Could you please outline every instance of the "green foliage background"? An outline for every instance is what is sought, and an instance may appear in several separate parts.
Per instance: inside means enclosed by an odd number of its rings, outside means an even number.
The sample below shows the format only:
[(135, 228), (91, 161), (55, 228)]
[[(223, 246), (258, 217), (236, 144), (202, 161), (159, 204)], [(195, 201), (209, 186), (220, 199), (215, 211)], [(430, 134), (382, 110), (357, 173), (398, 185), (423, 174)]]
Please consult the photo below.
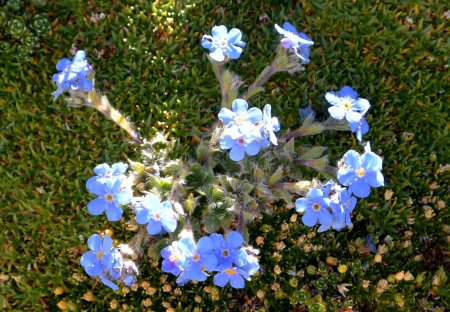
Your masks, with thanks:
[[(258, 310), (333, 311), (351, 306), (357, 311), (443, 311), (450, 308), (449, 266), (449, 123), (449, 8), (439, 1), (246, 1), (88, 1), (2, 0), (0, 4), (6, 20), (0, 19), (0, 218), (0, 308), (4, 310), (52, 311), (64, 308), (72, 310), (165, 310), (171, 307), (178, 310)], [(94, 217), (87, 214), (86, 205), (91, 198), (84, 186), (96, 164), (123, 161), (136, 156), (135, 147), (124, 140), (125, 133), (97, 112), (86, 108), (72, 109), (59, 100), (53, 103), (51, 78), (59, 58), (69, 57), (72, 46), (85, 50), (96, 71), (96, 84), (117, 108), (128, 115), (146, 138), (160, 130), (168, 131), (187, 149), (215, 119), (220, 105), (220, 92), (199, 40), (212, 26), (221, 24), (241, 29), (248, 46), (239, 60), (230, 66), (249, 83), (271, 59), (280, 38), (272, 26), (289, 20), (316, 41), (306, 71), (294, 76), (279, 73), (250, 104), (261, 107), (271, 102), (274, 115), (279, 116), (284, 130), (299, 124), (298, 109), (311, 104), (322, 120), (327, 114), (326, 92), (350, 85), (373, 104), (367, 116), (371, 129), (367, 137), (376, 153), (383, 156), (386, 186), (357, 204), (353, 231), (331, 232), (315, 235), (298, 221), (290, 222), (295, 210), (281, 207), (279, 212), (260, 218), (251, 230), (250, 243), (260, 249), (261, 272), (241, 291), (214, 288), (211, 281), (179, 288), (173, 278), (158, 271), (159, 263), (146, 262), (141, 267), (140, 286), (133, 289), (126, 288), (114, 293), (85, 274), (79, 264), (82, 253), (87, 250), (86, 239), (97, 231), (111, 230), (118, 242), (130, 237), (120, 224), (111, 224), (103, 217)], [(320, 143), (327, 146), (334, 162), (349, 148), (362, 149), (350, 133), (330, 133), (319, 137)], [(378, 247), (385, 245), (387, 250), (378, 264), (364, 242), (370, 234)], [(48, 18), (49, 31), (40, 33), (32, 23), (37, 14)], [(11, 32), (8, 21), (15, 18), (23, 20), (27, 30)], [(394, 275), (401, 271), (413, 273), (413, 281), (395, 281)], [(31, 33), (39, 37), (39, 46), (24, 43)], [(384, 292), (376, 291), (383, 278), (390, 283)], [(338, 273), (338, 265), (347, 265), (346, 273)], [(432, 218), (426, 218), (425, 211), (433, 208)], [(385, 197), (385, 190), (392, 190), (392, 197)], [(257, 237), (265, 239), (259, 246), (255, 241)], [(349, 290), (341, 293), (343, 284)]]

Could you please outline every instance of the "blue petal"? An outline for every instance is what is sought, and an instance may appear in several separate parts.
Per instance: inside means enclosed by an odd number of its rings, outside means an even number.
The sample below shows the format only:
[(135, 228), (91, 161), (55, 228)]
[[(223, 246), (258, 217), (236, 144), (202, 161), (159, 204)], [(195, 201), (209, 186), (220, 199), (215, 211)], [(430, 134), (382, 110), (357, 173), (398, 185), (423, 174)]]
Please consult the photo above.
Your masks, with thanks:
[(219, 25), (221, 26), (214, 26), (211, 31), (211, 33), (213, 37), (221, 38), (225, 38), (227, 35), (227, 28), (223, 25)]
[(200, 238), (197, 244), (197, 251), (201, 254), (212, 251), (214, 247), (214, 243), (211, 238), (207, 237), (204, 237)]
[(56, 69), (59, 71), (63, 71), (66, 67), (71, 65), (72, 63), (73, 62), (66, 58), (64, 58), (57, 62)]
[(291, 32), (295, 34), (298, 34), (297, 29), (293, 25), (288, 22), (285, 22), (283, 25), (283, 29), (287, 31)]
[(303, 223), (308, 226), (311, 227), (316, 225), (318, 220), (318, 218), (316, 214), (311, 212), (307, 212), (303, 215), (302, 219)]
[(348, 86), (344, 86), (340, 91), (339, 93), (340, 97), (348, 97), (352, 99), (356, 99), (357, 95), (357, 92), (350, 87)]
[(222, 62), (225, 58), (225, 56), (222, 50), (223, 49), (216, 49), (208, 55), (214, 60), (218, 62)]
[(103, 243), (103, 241), (100, 235), (96, 234), (93, 234), (88, 240), (87, 242), (88, 246), (91, 250), (95, 252), (100, 251)]
[(361, 158), (359, 154), (355, 151), (353, 150), (349, 150), (344, 154), (343, 159), (345, 163), (347, 166), (348, 167), (355, 169), (358, 169), (361, 165)]
[(233, 121), (234, 121), (236, 114), (227, 108), (222, 108), (219, 113), (218, 116), (219, 119), (226, 125)]
[(358, 110), (362, 113), (360, 114), (365, 114), (368, 110), (370, 107), (370, 103), (365, 99), (360, 98), (356, 100), (355, 100), (353, 104), (353, 108)]
[(216, 274), (213, 279), (213, 281), (216, 286), (223, 287), (229, 282), (229, 276), (227, 273), (223, 272)]
[(209, 271), (214, 271), (216, 268), (218, 262), (217, 257), (213, 254), (202, 254), (201, 257), (200, 262), (202, 267), (206, 268)]
[(252, 142), (247, 143), (244, 148), (245, 152), (250, 156), (254, 156), (254, 155), (258, 154), (261, 149), (261, 145), (259, 142), (255, 141), (250, 141)]
[(170, 233), (175, 231), (175, 230), (177, 227), (177, 220), (172, 216), (174, 215), (168, 215), (161, 219), (161, 223), (165, 231)]
[(259, 108), (253, 107), (249, 109), (247, 113), (247, 120), (252, 123), (256, 123), (262, 120), (263, 119), (263, 115), (262, 111)]
[(331, 224), (333, 220), (331, 213), (327, 210), (323, 208), (320, 211), (319, 216), (319, 220), (321, 224)]
[(105, 210), (108, 204), (104, 199), (103, 197), (99, 197), (89, 202), (87, 206), (88, 210), (88, 212), (92, 215), (98, 215), (102, 214)]
[(212, 40), (211, 42), (211, 38), (210, 36), (204, 35), (202, 38), (201, 43), (202, 47), (207, 49), (211, 49), (213, 45)]
[(357, 178), (357, 176), (354, 170), (350, 168), (350, 170), (346, 168), (347, 169), (339, 169), (338, 173), (337, 174), (338, 181), (343, 185), (346, 186), (351, 185)]
[(377, 171), (375, 172), (367, 172), (365, 178), (365, 179), (370, 186), (373, 187), (379, 187), (384, 185), (384, 178), (381, 172)]
[(232, 148), (230, 152), (230, 158), (234, 161), (239, 161), (243, 159), (245, 155), (244, 150), (240, 145), (235, 144)]
[(356, 122), (360, 122), (362, 117), (362, 115), (356, 111), (348, 110), (345, 115), (347, 121), (351, 123)]
[(111, 170), (111, 174), (113, 175), (124, 174), (126, 171), (128, 167), (128, 164), (121, 162), (120, 163), (116, 163), (112, 165)]
[(318, 188), (312, 188), (307, 194), (308, 198), (309, 198), (314, 201), (314, 200), (318, 200), (323, 198), (323, 191)]
[(379, 156), (372, 152), (367, 152), (362, 155), (361, 159), (362, 165), (367, 171), (380, 171), (382, 168), (382, 160)]
[(233, 139), (230, 135), (226, 135), (222, 137), (221, 137), (219, 141), (221, 149), (228, 149), (232, 148), (235, 144), (235, 139)]
[(179, 240), (179, 247), (182, 252), (188, 255), (189, 255), (194, 253), (196, 249), (196, 246), (194, 241), (192, 237), (186, 237)]
[(242, 53), (242, 48), (241, 48), (237, 46), (229, 46), (228, 49), (227, 55), (228, 55), (230, 59), (238, 59)]
[(148, 234), (152, 235), (156, 235), (162, 232), (161, 222), (159, 221), (155, 221), (155, 220), (151, 218), (147, 226), (147, 230)]
[(327, 92), (325, 96), (326, 100), (332, 105), (339, 105), (341, 103), (341, 99), (337, 96), (335, 92), (331, 91), (329, 92)]
[(82, 50), (78, 50), (80, 51), (77, 51), (73, 59), (73, 61), (74, 63), (79, 62), (86, 60), (86, 53)]
[(115, 197), (118, 203), (122, 205), (124, 205), (129, 204), (132, 200), (133, 196), (133, 192), (131, 188), (125, 188), (115, 194)]
[(90, 79), (86, 78), (81, 78), (83, 79), (80, 79), (79, 85), (83, 90), (87, 91), (91, 91), (93, 87), (92, 81)]
[(106, 210), (106, 214), (109, 221), (118, 221), (121, 219), (123, 211), (120, 207), (120, 206), (114, 203), (112, 203)]
[(201, 270), (200, 266), (191, 266), (191, 267), (186, 273), (186, 278), (193, 280), (200, 281), (205, 281), (207, 277), (207, 274)]
[(88, 251), (83, 254), (80, 260), (80, 264), (84, 267), (91, 267), (95, 265), (98, 261), (96, 254), (90, 251)]
[(237, 42), (241, 41), (242, 37), (242, 34), (240, 30), (236, 28), (234, 28), (230, 30), (227, 35), (227, 40), (229, 44), (233, 44), (236, 42)]
[(103, 284), (109, 287), (114, 290), (118, 290), (119, 288), (118, 286), (111, 281), (104, 275), (102, 275), (104, 274), (100, 275), (100, 278)]
[(242, 236), (239, 232), (233, 231), (229, 233), (226, 239), (226, 246), (230, 249), (235, 249), (240, 248), (243, 242), (243, 238)]
[(370, 187), (364, 180), (358, 179), (360, 180), (356, 180), (353, 184), (350, 185), (349, 190), (350, 191), (356, 196), (360, 198), (364, 198), (369, 196), (370, 194)]
[(330, 114), (333, 118), (338, 120), (342, 120), (346, 114), (346, 111), (340, 107), (338, 106), (332, 106), (328, 108), (328, 110)]
[(150, 212), (148, 209), (144, 208), (142, 209), (138, 209), (136, 212), (136, 217), (135, 217), (138, 224), (146, 224), (149, 222), (150, 216)]
[(231, 286), (236, 289), (240, 289), (244, 288), (245, 284), (245, 282), (241, 275), (237, 274), (230, 275), (229, 279), (230, 283)]
[(306, 198), (298, 198), (295, 203), (297, 213), (298, 212), (303, 212), (307, 209), (308, 205), (308, 199)]
[(111, 250), (113, 241), (112, 240), (110, 236), (106, 235), (105, 235), (103, 239), (102, 247), (102, 251), (105, 252), (109, 252)]
[(237, 99), (232, 102), (232, 111), (238, 114), (239, 115), (247, 113), (248, 108), (248, 104), (245, 100), (241, 99)]

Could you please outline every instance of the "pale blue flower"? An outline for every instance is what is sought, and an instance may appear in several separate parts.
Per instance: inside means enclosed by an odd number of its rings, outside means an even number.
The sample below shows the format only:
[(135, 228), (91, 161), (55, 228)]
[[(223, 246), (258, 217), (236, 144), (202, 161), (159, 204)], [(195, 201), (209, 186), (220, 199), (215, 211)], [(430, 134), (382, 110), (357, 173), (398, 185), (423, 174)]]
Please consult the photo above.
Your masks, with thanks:
[(112, 267), (114, 260), (112, 253), (112, 240), (109, 236), (105, 235), (103, 239), (99, 234), (93, 234), (88, 240), (88, 246), (91, 250), (84, 253), (81, 258), (80, 263), (83, 267), (88, 275), (93, 276), (100, 276), (104, 270), (108, 270)]
[(237, 128), (227, 128), (222, 136), (219, 141), (221, 149), (230, 149), (230, 158), (234, 161), (239, 161), (243, 159), (245, 155), (253, 156), (259, 153), (262, 148), (269, 146), (269, 141), (265, 138), (261, 137), (260, 129), (254, 125), (250, 123), (245, 124), (240, 126), (238, 131), (232, 131)]
[(269, 140), (272, 144), (277, 145), (277, 139), (274, 132), (278, 132), (280, 129), (280, 125), (277, 117), (272, 117), (271, 114), (271, 106), (270, 104), (266, 104), (263, 109), (263, 120), (261, 128), (261, 132), (262, 136)]
[(221, 234), (213, 233), (209, 236), (213, 241), (214, 245), (214, 249), (218, 262), (216, 270), (220, 271), (231, 268), (235, 265), (240, 267), (245, 265), (247, 261), (247, 255), (246, 251), (240, 248), (243, 242), (242, 236), (239, 232), (233, 231), (227, 235), (226, 240)]
[(122, 216), (123, 211), (120, 205), (125, 205), (130, 203), (133, 197), (133, 193), (130, 187), (122, 187), (122, 181), (113, 179), (108, 179), (100, 183), (93, 183), (91, 186), (91, 192), (100, 197), (89, 202), (87, 206), (89, 213), (93, 215), (99, 215), (106, 211), (106, 214), (109, 221), (118, 221)]
[(125, 179), (125, 173), (128, 167), (126, 163), (119, 162), (121, 163), (114, 163), (111, 167), (105, 163), (97, 165), (93, 170), (97, 175), (92, 177), (86, 182), (87, 189), (92, 192), (91, 189), (96, 182), (103, 183), (107, 179)]
[(216, 274), (213, 279), (213, 281), (216, 286), (223, 287), (230, 283), (231, 287), (235, 288), (236, 289), (240, 289), (244, 288), (245, 284), (244, 278), (245, 279), (249, 280), (248, 273), (241, 269), (237, 268), (228, 268), (230, 269), (225, 269), (221, 272)]
[(236, 28), (231, 29), (228, 33), (226, 26), (221, 25), (219, 26), (214, 26), (211, 31), (212, 36), (204, 35), (201, 43), (203, 47), (210, 50), (210, 57), (214, 60), (220, 62), (224, 61), (226, 57), (233, 59), (238, 59), (242, 52), (242, 48), (246, 46), (246, 43), (242, 41), (242, 34), (240, 30)]
[(92, 68), (88, 63), (86, 59), (86, 52), (79, 50), (75, 55), (72, 62), (66, 58), (61, 59), (56, 65), (56, 69), (61, 72), (53, 75), (53, 80), (56, 84), (58, 89), (52, 93), (54, 96), (55, 101), (64, 91), (71, 90), (76, 90), (81, 89), (85, 91), (91, 91), (93, 86), (91, 80), (87, 77), (90, 72)]
[(173, 275), (178, 276), (181, 272), (184, 266), (185, 261), (186, 257), (180, 247), (180, 243), (178, 241), (174, 241), (170, 246), (168, 246), (161, 250), (161, 256), (163, 257), (162, 266), (162, 271), (173, 274)]
[(307, 194), (307, 198), (300, 198), (296, 200), (295, 204), (297, 212), (303, 212), (304, 214), (302, 220), (304, 224), (310, 227), (315, 226), (319, 222), (325, 225), (331, 224), (332, 220), (332, 216), (328, 208), (330, 205), (330, 199), (324, 197), (322, 190), (316, 188), (312, 188)]
[(138, 224), (147, 224), (147, 230), (148, 234), (153, 235), (159, 234), (163, 232), (174, 232), (177, 226), (178, 215), (173, 211), (172, 204), (168, 201), (161, 202), (158, 196), (154, 195), (148, 194), (139, 202), (135, 206), (136, 216), (136, 220)]
[(246, 100), (241, 99), (237, 99), (232, 102), (232, 111), (227, 108), (222, 108), (218, 115), (219, 119), (227, 126), (231, 127), (232, 126), (238, 126), (245, 124), (249, 122), (255, 124), (263, 120), (263, 114), (259, 108), (253, 107), (248, 110), (248, 104)]
[(332, 106), (328, 108), (330, 115), (337, 120), (341, 120), (345, 117), (349, 123), (355, 123), (360, 122), (364, 114), (366, 113), (370, 106), (369, 102), (365, 99), (361, 98), (357, 98), (357, 92), (348, 86), (344, 86), (339, 92), (328, 92), (325, 97), (326, 99)]
[(305, 34), (301, 32), (298, 32), (296, 28), (291, 24), (289, 22), (285, 22), (282, 28), (276, 24), (275, 25), (276, 30), (280, 33), (283, 37), (280, 42), (281, 46), (287, 49), (292, 49), (295, 53), (301, 60), (303, 64), (309, 64), (310, 46), (314, 44), (311, 38), (310, 38)]
[(364, 116), (363, 116), (359, 122), (351, 123), (349, 125), (352, 132), (356, 134), (356, 138), (361, 142), (362, 140), (362, 136), (367, 133), (368, 133), (369, 130), (369, 126)]
[(379, 187), (384, 185), (384, 178), (381, 172), (382, 166), (382, 159), (377, 155), (371, 151), (370, 152), (370, 146), (363, 155), (361, 155), (355, 151), (351, 150), (344, 154), (342, 164), (339, 168), (337, 175), (338, 180), (342, 185), (349, 186), (348, 190), (356, 196), (362, 198), (368, 197), (370, 194), (370, 187)]

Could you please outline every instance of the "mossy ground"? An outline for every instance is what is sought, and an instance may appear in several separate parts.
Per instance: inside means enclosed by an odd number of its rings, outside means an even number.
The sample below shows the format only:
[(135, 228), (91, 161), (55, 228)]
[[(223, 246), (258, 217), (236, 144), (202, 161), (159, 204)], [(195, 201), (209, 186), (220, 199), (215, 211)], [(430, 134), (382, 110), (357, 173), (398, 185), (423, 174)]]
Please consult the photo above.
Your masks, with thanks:
[[(10, 1), (0, 1), (8, 19), (21, 18), (28, 28), (24, 32), (7, 30), (10, 25), (1, 22), (0, 95), (0, 217), (0, 307), (4, 310), (105, 310), (112, 307), (123, 310), (165, 310), (171, 307), (180, 310), (256, 310), (335, 311), (350, 306), (357, 311), (443, 311), (450, 308), (449, 263), (449, 125), (449, 8), (439, 1), (281, 1), (129, 1)], [(272, 26), (287, 20), (314, 39), (310, 65), (299, 75), (278, 74), (266, 87), (266, 91), (251, 101), (255, 107), (270, 102), (284, 129), (299, 125), (298, 109), (311, 104), (321, 119), (327, 114), (326, 92), (349, 84), (372, 103), (368, 119), (371, 129), (367, 136), (374, 151), (383, 156), (386, 185), (358, 204), (354, 214), (354, 230), (317, 234), (294, 219), (295, 211), (284, 208), (257, 221), (251, 232), (251, 244), (260, 249), (261, 272), (241, 291), (213, 288), (212, 281), (178, 288), (173, 277), (158, 272), (159, 263), (143, 263), (138, 287), (122, 289), (115, 293), (88, 277), (79, 264), (88, 237), (97, 231), (111, 230), (118, 241), (128, 237), (119, 224), (112, 225), (103, 218), (90, 216), (85, 208), (90, 197), (84, 185), (96, 164), (122, 161), (136, 156), (135, 148), (123, 139), (127, 134), (95, 111), (87, 108), (72, 109), (59, 100), (53, 103), (51, 78), (60, 57), (69, 57), (72, 46), (85, 50), (96, 71), (96, 84), (115, 106), (133, 121), (143, 135), (148, 137), (160, 130), (168, 131), (186, 148), (215, 120), (220, 104), (220, 93), (204, 51), (198, 41), (212, 26), (221, 24), (241, 29), (248, 46), (239, 60), (230, 66), (249, 83), (270, 60), (279, 38)], [(361, 149), (350, 133), (328, 133), (318, 139), (337, 160), (348, 148)], [(47, 16), (51, 27), (48, 32), (39, 33), (32, 18), (39, 13)], [(379, 263), (365, 245), (369, 234), (383, 254)], [(39, 46), (25, 46), (24, 38), (32, 32), (39, 35)], [(414, 280), (401, 279), (402, 272), (413, 274)]]

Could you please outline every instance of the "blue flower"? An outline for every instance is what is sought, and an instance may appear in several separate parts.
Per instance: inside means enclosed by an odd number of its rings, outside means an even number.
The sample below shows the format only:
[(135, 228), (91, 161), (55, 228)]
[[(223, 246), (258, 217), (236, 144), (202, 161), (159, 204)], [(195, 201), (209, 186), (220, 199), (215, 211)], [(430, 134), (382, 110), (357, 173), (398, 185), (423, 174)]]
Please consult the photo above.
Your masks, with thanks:
[(280, 129), (280, 125), (277, 117), (272, 117), (271, 114), (271, 106), (270, 104), (266, 104), (263, 109), (263, 123), (261, 128), (261, 132), (262, 136), (268, 139), (272, 144), (277, 145), (277, 139), (274, 133), (274, 132), (278, 132)]
[(361, 142), (362, 140), (362, 136), (367, 133), (368, 133), (369, 130), (369, 126), (364, 116), (363, 116), (359, 122), (351, 123), (349, 124), (350, 126), (351, 131), (356, 134), (357, 139)]
[(180, 244), (178, 241), (174, 241), (170, 246), (168, 246), (161, 250), (161, 256), (163, 257), (162, 266), (162, 271), (165, 272), (170, 273), (176, 276), (180, 274), (184, 264), (186, 258), (181, 249), (180, 248)]
[(348, 151), (343, 157), (343, 161), (338, 170), (337, 177), (340, 183), (346, 186), (349, 186), (349, 193), (353, 193), (356, 197), (364, 198), (370, 195), (370, 187), (378, 187), (384, 185), (384, 178), (381, 173), (382, 165), (382, 159), (374, 153), (370, 151), (370, 145), (362, 156), (353, 150)]
[(100, 276), (104, 270), (109, 270), (112, 266), (114, 262), (114, 258), (112, 254), (112, 239), (107, 235), (103, 238), (97, 234), (93, 234), (88, 240), (88, 246), (91, 250), (84, 253), (81, 258), (80, 263), (84, 268), (87, 274), (91, 276)]
[(179, 248), (185, 256), (185, 260), (183, 264), (183, 269), (177, 280), (177, 284), (181, 285), (190, 280), (205, 281), (208, 275), (205, 271), (213, 271), (216, 269), (217, 259), (213, 252), (214, 242), (208, 237), (201, 237), (196, 245), (192, 237), (186, 237), (179, 240)]
[(97, 175), (92, 177), (86, 182), (87, 189), (91, 191), (91, 189), (96, 182), (102, 183), (107, 179), (118, 178), (120, 179), (125, 177), (124, 174), (129, 166), (125, 163), (119, 162), (121, 163), (116, 163), (111, 166), (105, 163), (97, 165), (93, 170)]
[(213, 279), (215, 285), (221, 287), (225, 287), (229, 282), (231, 286), (232, 287), (236, 289), (240, 289), (244, 288), (245, 284), (244, 278), (245, 279), (249, 279), (247, 272), (241, 269), (235, 268), (228, 268), (230, 269), (225, 269), (221, 272), (215, 275)]
[(54, 96), (55, 101), (64, 91), (71, 90), (77, 90), (81, 88), (85, 91), (91, 91), (93, 86), (91, 80), (87, 77), (90, 72), (92, 68), (88, 63), (86, 59), (86, 52), (79, 50), (75, 55), (72, 62), (66, 58), (61, 59), (56, 65), (56, 69), (61, 72), (53, 75), (52, 81), (56, 82), (57, 87), (56, 91), (52, 93)]
[(239, 268), (243, 270), (250, 276), (254, 274), (258, 271), (260, 267), (259, 263), (258, 258), (252, 255), (248, 255), (247, 260), (244, 266), (243, 266)]
[(231, 59), (238, 59), (242, 52), (242, 48), (246, 46), (245, 42), (241, 41), (242, 37), (241, 30), (234, 28), (227, 32), (227, 28), (222, 25), (220, 26), (214, 26), (211, 31), (212, 36), (204, 35), (201, 43), (203, 47), (210, 50), (210, 57), (214, 60), (220, 62), (224, 61), (227, 56)]
[(165, 201), (161, 203), (159, 198), (155, 195), (151, 195), (149, 194), (141, 201), (135, 206), (136, 216), (136, 220), (138, 224), (147, 224), (147, 232), (151, 235), (155, 235), (165, 231), (166, 232), (172, 232), (176, 230), (177, 224), (177, 215), (174, 211), (170, 202), (169, 201)]
[(90, 214), (95, 215), (99, 215), (106, 211), (106, 214), (109, 221), (118, 221), (122, 216), (123, 211), (119, 205), (125, 205), (130, 203), (132, 199), (133, 195), (132, 189), (128, 187), (122, 188), (121, 187), (122, 182), (119, 180), (114, 180), (109, 179), (104, 181), (104, 183), (95, 183), (91, 185), (91, 192), (100, 197), (89, 202), (87, 206)]
[(318, 220), (322, 224), (326, 225), (331, 224), (332, 220), (332, 216), (328, 209), (330, 203), (330, 199), (324, 197), (322, 190), (316, 188), (312, 188), (307, 194), (307, 198), (300, 198), (296, 200), (295, 204), (297, 212), (304, 212), (302, 219), (303, 223), (308, 226), (311, 227), (317, 224)]
[(327, 93), (325, 97), (326, 99), (332, 106), (328, 108), (330, 115), (337, 120), (341, 120), (345, 117), (347, 121), (351, 123), (355, 123), (360, 122), (364, 114), (366, 113), (370, 106), (369, 102), (365, 99), (361, 98), (357, 98), (357, 92), (348, 86), (344, 86), (338, 93), (332, 91)]
[(346, 226), (352, 229), (353, 225), (351, 219), (351, 214), (355, 207), (357, 202), (357, 198), (351, 195), (347, 188), (342, 188), (337, 191), (334, 195), (331, 200), (330, 206), (333, 212), (333, 221), (331, 225), (332, 228), (338, 231), (342, 229)]
[(310, 38), (305, 34), (301, 32), (298, 32), (294, 26), (288, 22), (285, 22), (282, 28), (276, 24), (275, 25), (276, 30), (280, 33), (283, 37), (280, 43), (282, 47), (288, 49), (292, 49), (295, 53), (301, 60), (303, 64), (309, 64), (310, 46), (314, 44), (311, 38)]
[[(243, 125), (249, 122), (255, 124), (263, 120), (263, 114), (259, 108), (253, 107), (248, 110), (248, 104), (245, 100), (241, 99), (237, 99), (232, 102), (232, 111), (227, 108), (222, 108), (218, 115), (219, 119), (226, 125), (229, 127), (234, 126), (238, 126)], [(269, 111), (270, 114), (270, 108)]]
[(260, 149), (269, 145), (269, 141), (265, 138), (261, 137), (260, 129), (254, 125), (250, 123), (245, 124), (240, 126), (238, 130), (234, 127), (226, 129), (219, 142), (222, 149), (231, 149), (230, 154), (230, 158), (234, 161), (239, 161), (243, 159), (245, 155), (253, 156), (259, 153)]
[(218, 261), (217, 268), (215, 268), (219, 271), (226, 269), (232, 268), (234, 264), (240, 267), (245, 265), (247, 261), (247, 255), (246, 251), (240, 248), (243, 242), (242, 236), (239, 232), (233, 231), (228, 234), (226, 239), (220, 234), (214, 233), (209, 236), (213, 240), (215, 253)]

